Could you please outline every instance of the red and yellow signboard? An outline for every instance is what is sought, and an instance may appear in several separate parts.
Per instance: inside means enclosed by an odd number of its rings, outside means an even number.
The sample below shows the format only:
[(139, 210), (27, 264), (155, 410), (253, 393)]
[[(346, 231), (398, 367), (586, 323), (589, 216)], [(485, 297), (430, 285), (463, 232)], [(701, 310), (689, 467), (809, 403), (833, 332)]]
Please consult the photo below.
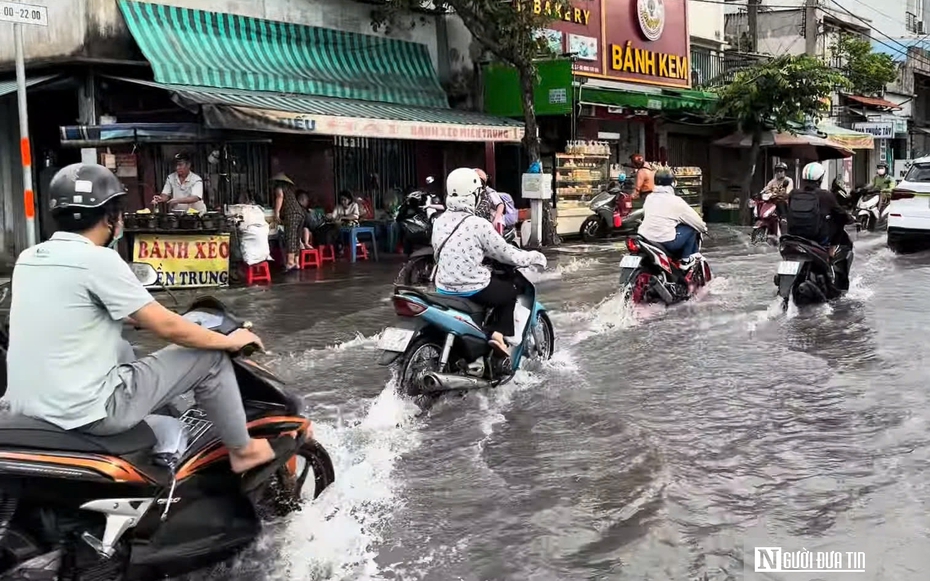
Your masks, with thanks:
[(576, 74), (598, 78), (684, 88), (691, 87), (690, 45), (687, 22), (687, 0), (570, 0), (572, 8), (568, 9), (545, 0), (526, 0), (523, 8), (549, 15), (554, 19), (547, 30), (542, 32), (556, 53), (570, 53), (576, 56), (574, 67)]

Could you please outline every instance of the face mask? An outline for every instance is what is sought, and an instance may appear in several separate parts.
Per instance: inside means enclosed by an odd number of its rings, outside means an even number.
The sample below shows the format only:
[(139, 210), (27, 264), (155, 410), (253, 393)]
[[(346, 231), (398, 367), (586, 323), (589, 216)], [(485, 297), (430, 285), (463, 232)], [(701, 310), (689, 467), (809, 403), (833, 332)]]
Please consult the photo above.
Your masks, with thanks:
[(886, 170), (884, 169), (879, 169), (878, 168), (877, 173), (879, 176), (883, 176), (886, 174)]
[(112, 232), (112, 238), (108, 246), (108, 247), (115, 250), (119, 242), (123, 236), (123, 225), (121, 219), (114, 228)]

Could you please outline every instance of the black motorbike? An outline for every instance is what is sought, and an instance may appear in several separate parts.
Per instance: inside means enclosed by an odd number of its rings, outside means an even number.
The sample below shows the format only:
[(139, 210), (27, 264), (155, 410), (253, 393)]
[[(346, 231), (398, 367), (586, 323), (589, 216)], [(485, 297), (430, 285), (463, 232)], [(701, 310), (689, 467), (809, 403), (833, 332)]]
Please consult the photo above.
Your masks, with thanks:
[(632, 195), (615, 187), (597, 194), (589, 203), (589, 209), (594, 213), (583, 222), (580, 233), (584, 242), (589, 243), (605, 239), (613, 235), (626, 235), (636, 231), (642, 222), (643, 214), (642, 208), (633, 211)]
[[(133, 579), (157, 579), (185, 574), (229, 559), (253, 543), (262, 531), (262, 520), (299, 510), (301, 497), (315, 498), (336, 479), (332, 462), (325, 449), (313, 438), (311, 422), (304, 415), (301, 400), (286, 391), (278, 377), (247, 358), (254, 346), (232, 357), (252, 437), (293, 439), (293, 453), (284, 465), (246, 488), (243, 479), (230, 471), (227, 452), (202, 410), (193, 407), (181, 413), (172, 407), (164, 407), (124, 434), (102, 437), (62, 429), (42, 421), (20, 416), (0, 417), (0, 579), (75, 580), (123, 581)], [(235, 319), (218, 300), (209, 297), (196, 300), (183, 317), (226, 335), (249, 324)]]
[(774, 281), (779, 296), (783, 298), (783, 308), (787, 309), (790, 299), (798, 306), (823, 303), (838, 298), (847, 292), (849, 287), (849, 275), (854, 256), (853, 244), (846, 235), (846, 243), (836, 246), (834, 251), (805, 238), (785, 235), (780, 238), (779, 249), (782, 259), (778, 266)]
[(400, 208), (395, 220), (399, 225), (401, 230), (406, 261), (396, 279), (395, 284), (405, 286), (428, 286), (434, 265), (432, 256), (431, 237), (433, 221), (443, 212), (435, 208), (427, 208), (429, 204), (437, 205), (438, 203), (429, 192), (417, 191), (409, 194)]

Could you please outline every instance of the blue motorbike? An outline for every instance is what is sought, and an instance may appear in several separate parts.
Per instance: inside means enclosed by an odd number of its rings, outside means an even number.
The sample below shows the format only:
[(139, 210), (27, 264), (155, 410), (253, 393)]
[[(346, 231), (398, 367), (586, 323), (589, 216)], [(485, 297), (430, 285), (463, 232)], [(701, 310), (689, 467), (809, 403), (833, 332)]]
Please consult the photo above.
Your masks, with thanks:
[(401, 389), (409, 396), (433, 396), (449, 392), (461, 392), (498, 386), (512, 379), (524, 359), (544, 361), (550, 359), (554, 351), (554, 330), (546, 310), (536, 299), (536, 288), (517, 268), (494, 264), (495, 275), (512, 278), (519, 290), (515, 335), (523, 338), (512, 350), (511, 357), (505, 357), (491, 347), (483, 328), (491, 312), (483, 306), (462, 297), (449, 296), (404, 286), (395, 287), (393, 304), (399, 319), (397, 326), (386, 328), (381, 335), (378, 346), (382, 351), (378, 364), (396, 366)]

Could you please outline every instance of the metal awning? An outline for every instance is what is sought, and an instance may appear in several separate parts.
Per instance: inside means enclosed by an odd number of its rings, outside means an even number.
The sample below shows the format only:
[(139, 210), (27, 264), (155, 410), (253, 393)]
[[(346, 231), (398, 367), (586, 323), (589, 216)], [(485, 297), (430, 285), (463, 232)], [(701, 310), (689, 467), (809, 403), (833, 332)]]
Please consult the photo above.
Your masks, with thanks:
[(202, 112), (207, 128), (292, 133), (298, 134), (396, 139), (418, 139), (431, 141), (500, 142), (519, 142), (525, 133), (523, 123), (506, 118), (446, 108), (408, 106), (388, 103), (255, 91), (249, 91), (175, 85), (118, 77), (110, 77), (115, 79), (170, 91), (179, 105)]
[(715, 105), (718, 99), (715, 94), (701, 91), (683, 90), (679, 91), (663, 89), (650, 91), (603, 88), (589, 88), (582, 84), (580, 89), (579, 104), (644, 110), (709, 112)]
[[(15, 79), (8, 80), (4, 80), (0, 81), (0, 98), (11, 93), (15, 93), (17, 89), (17, 83)], [(60, 75), (46, 75), (26, 79), (26, 85), (27, 89), (34, 86), (57, 78)]]
[(119, 6), (130, 32), (153, 69), (156, 81), (167, 84), (306, 95), (448, 109), (447, 97), (440, 84), (426, 45), (395, 39), (221, 13), (126, 0), (120, 0)]

